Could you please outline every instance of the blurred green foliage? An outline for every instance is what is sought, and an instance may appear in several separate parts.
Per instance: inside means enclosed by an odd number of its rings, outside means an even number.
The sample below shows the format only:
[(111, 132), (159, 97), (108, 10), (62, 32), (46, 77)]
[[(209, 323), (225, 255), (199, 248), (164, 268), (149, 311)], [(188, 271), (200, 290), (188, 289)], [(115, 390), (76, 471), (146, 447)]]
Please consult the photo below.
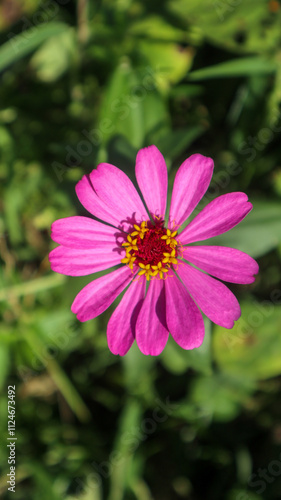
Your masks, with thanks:
[[(0, 7), (0, 69), (2, 76), (0, 91), (0, 245), (1, 269), (0, 309), (1, 317), (0, 361), (1, 493), (4, 499), (12, 497), (16, 500), (152, 500), (279, 500), (281, 487), (281, 430), (280, 425), (281, 361), (281, 151), (280, 147), (281, 117), (281, 3), (274, 0), (169, 0), (98, 0), (2, 0)], [(49, 270), (50, 226), (54, 219), (86, 213), (75, 197), (74, 183), (101, 161), (112, 162), (133, 178), (136, 150), (154, 143), (166, 157), (171, 183), (181, 161), (196, 151), (214, 158), (216, 167), (213, 181), (203, 204), (218, 195), (235, 190), (246, 191), (255, 208), (240, 226), (208, 243), (237, 247), (259, 259), (260, 275), (252, 286), (231, 286), (242, 304), (242, 316), (231, 332), (206, 322), (206, 338), (201, 348), (189, 352), (181, 350), (171, 338), (159, 358), (143, 357), (135, 346), (122, 360), (109, 352), (106, 340), (106, 325), (114, 306), (97, 319), (81, 325), (69, 311), (73, 298), (92, 277), (70, 278), (54, 274)], [(16, 493), (7, 492), (7, 385), (16, 384)]]

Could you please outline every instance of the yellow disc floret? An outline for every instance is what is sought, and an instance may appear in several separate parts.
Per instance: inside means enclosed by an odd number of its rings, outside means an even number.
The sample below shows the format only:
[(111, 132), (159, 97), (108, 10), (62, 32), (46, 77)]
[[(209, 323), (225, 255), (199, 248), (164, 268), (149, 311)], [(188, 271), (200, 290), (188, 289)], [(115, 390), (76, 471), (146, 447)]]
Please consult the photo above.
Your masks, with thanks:
[(170, 267), (178, 264), (177, 256), (180, 251), (178, 239), (176, 239), (177, 231), (173, 231), (165, 228), (162, 221), (155, 218), (154, 222), (148, 221), (143, 221), (138, 226), (136, 223), (133, 227), (134, 230), (127, 236), (127, 241), (123, 242), (122, 245), (126, 251), (126, 257), (122, 258), (121, 262), (127, 265), (133, 271), (139, 269), (138, 276), (145, 275), (148, 282), (151, 278), (158, 277), (165, 280)]
[(177, 246), (177, 241), (174, 237), (176, 236), (177, 232), (178, 231), (171, 232), (168, 228), (167, 230), (167, 234), (162, 236), (161, 239), (166, 240), (166, 244), (169, 245), (173, 246), (171, 247)]

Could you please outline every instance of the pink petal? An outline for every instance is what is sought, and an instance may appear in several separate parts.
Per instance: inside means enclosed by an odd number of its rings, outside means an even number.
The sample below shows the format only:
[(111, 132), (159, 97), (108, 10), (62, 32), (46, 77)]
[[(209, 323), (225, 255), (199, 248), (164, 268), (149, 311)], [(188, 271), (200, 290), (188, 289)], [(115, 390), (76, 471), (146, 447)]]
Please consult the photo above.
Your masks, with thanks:
[(142, 149), (138, 152), (136, 160), (136, 176), (138, 184), (150, 213), (165, 218), (167, 195), (168, 177), (166, 164), (163, 156), (157, 148), (157, 147), (153, 145)]
[(138, 315), (145, 296), (145, 279), (140, 279), (142, 280), (133, 281), (124, 295), (121, 301), (113, 313), (109, 321), (107, 328), (107, 339), (109, 348), (113, 354), (124, 356), (130, 348), (135, 338), (135, 327)]
[(184, 247), (183, 256), (184, 258), (206, 272), (222, 280), (234, 283), (248, 284), (253, 283), (255, 279), (254, 275), (258, 273), (259, 267), (256, 261), (247, 254), (239, 250), (227, 247), (213, 246), (195, 246), (191, 247)]
[(236, 298), (233, 294), (224, 284), (194, 268), (184, 263), (179, 266), (177, 272), (191, 296), (206, 316), (210, 318), (215, 323), (226, 328), (232, 328), (234, 325), (234, 321), (240, 317), (241, 313), (239, 304)]
[(180, 225), (187, 219), (204, 195), (208, 188), (212, 177), (214, 164), (212, 159), (199, 154), (194, 154), (183, 162), (178, 171), (175, 178), (172, 194), (169, 220), (171, 226), (174, 220), (176, 225)]
[(117, 246), (116, 241), (120, 241), (120, 245), (124, 239), (124, 233), (112, 227), (87, 217), (76, 216), (66, 218), (57, 220), (52, 224), (52, 229), (51, 238), (56, 242), (65, 246), (73, 248), (112, 248)]
[(167, 342), (169, 333), (167, 329), (166, 318), (166, 307), (164, 285), (164, 280), (153, 279), (149, 285), (148, 291), (138, 317), (136, 327), (136, 340), (139, 348), (144, 355), (159, 355), (164, 348)]
[(131, 270), (128, 267), (124, 266), (112, 272), (93, 281), (87, 285), (79, 292), (74, 301), (71, 308), (72, 312), (76, 314), (79, 321), (83, 322), (94, 318), (103, 313), (112, 303), (116, 298), (126, 287), (129, 284), (133, 277)]
[(168, 328), (175, 341), (184, 349), (191, 349), (199, 347), (203, 341), (205, 332), (204, 327), (204, 322), (201, 313), (192, 299), (184, 286), (176, 276), (174, 273), (165, 280), (166, 306), (166, 315)]
[(115, 246), (116, 247), (110, 246), (92, 248), (72, 248), (63, 246), (59, 246), (50, 252), (49, 259), (52, 270), (61, 274), (72, 276), (83, 276), (107, 269), (116, 265), (121, 264), (121, 260), (125, 255), (124, 250), (119, 248)]
[(133, 184), (127, 175), (119, 169), (112, 165), (105, 163), (101, 163), (90, 175), (90, 179), (97, 194), (115, 214), (118, 214), (119, 221), (126, 227), (127, 225), (148, 219), (148, 215), (138, 193)]
[(104, 221), (119, 228), (122, 215), (117, 212), (113, 211), (104, 201), (100, 199), (95, 191), (91, 182), (90, 176), (84, 175), (81, 180), (77, 183), (76, 188), (76, 193), (79, 200), (86, 210), (96, 217)]
[(229, 230), (242, 221), (247, 214), (252, 210), (252, 204), (248, 200), (247, 195), (241, 192), (233, 192), (220, 196), (209, 203), (188, 225), (178, 237), (183, 245), (193, 242), (204, 240), (223, 233)]

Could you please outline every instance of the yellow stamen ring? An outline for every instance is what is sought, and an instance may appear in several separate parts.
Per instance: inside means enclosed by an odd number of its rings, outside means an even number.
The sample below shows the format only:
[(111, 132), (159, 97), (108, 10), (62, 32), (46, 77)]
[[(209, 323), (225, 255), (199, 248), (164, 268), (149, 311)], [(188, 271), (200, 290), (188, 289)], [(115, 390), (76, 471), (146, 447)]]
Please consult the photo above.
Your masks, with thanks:
[(127, 240), (122, 245), (126, 251), (126, 257), (121, 259), (121, 263), (125, 264), (133, 271), (136, 265), (139, 269), (138, 276), (145, 275), (147, 282), (152, 278), (158, 277), (161, 279), (165, 279), (171, 266), (178, 265), (177, 256), (180, 250), (180, 243), (175, 237), (178, 231), (172, 231), (163, 227), (159, 221), (154, 225), (148, 221), (143, 221), (140, 225), (135, 224), (133, 232), (127, 236)]

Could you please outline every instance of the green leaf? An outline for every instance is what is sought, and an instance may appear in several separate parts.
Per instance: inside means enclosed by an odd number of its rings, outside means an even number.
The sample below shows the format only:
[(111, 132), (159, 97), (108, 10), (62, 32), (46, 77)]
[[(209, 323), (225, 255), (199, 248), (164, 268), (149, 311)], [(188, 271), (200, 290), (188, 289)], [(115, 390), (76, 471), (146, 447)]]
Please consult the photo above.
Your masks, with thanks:
[[(58, 79), (74, 62), (77, 57), (76, 44), (76, 34), (73, 28), (69, 28), (61, 33), (48, 39), (37, 51), (31, 59), (31, 65), (34, 69), (39, 79), (46, 82), (52, 82)], [(60, 50), (56, 50), (58, 46)]]
[(42, 467), (40, 463), (35, 462), (31, 462), (26, 464), (26, 469), (29, 470), (35, 484), (36, 490), (36, 494), (34, 498), (44, 500), (58, 500), (61, 498), (58, 492), (55, 490), (53, 477), (47, 472), (46, 468)]
[(140, 50), (155, 73), (155, 78), (159, 90), (165, 92), (170, 89), (170, 85), (179, 82), (184, 77), (191, 66), (193, 61), (194, 52), (191, 47), (183, 49), (177, 44), (173, 43), (162, 43), (141, 41), (140, 44)]
[(160, 16), (152, 15), (136, 21), (131, 27), (129, 31), (130, 35), (138, 36), (140, 40), (138, 47), (141, 54), (146, 60), (154, 74), (155, 80), (159, 89), (165, 92), (169, 89), (170, 85), (176, 83), (181, 80), (189, 69), (193, 60), (194, 52), (191, 46), (183, 49), (183, 45), (186, 41), (186, 33), (183, 29), (175, 28), (172, 24), (168, 23)]
[(215, 374), (212, 376), (196, 378), (191, 391), (191, 400), (198, 405), (204, 415), (219, 421), (226, 421), (231, 420), (237, 416), (240, 411), (241, 406), (247, 401), (250, 395), (255, 389), (255, 384), (250, 380), (244, 379), (239, 375), (235, 377), (223, 373), (221, 374)]
[(122, 500), (126, 491), (131, 472), (133, 462), (132, 458), (135, 451), (138, 447), (142, 439), (136, 433), (136, 429), (141, 429), (140, 424), (142, 412), (143, 411), (139, 400), (129, 398), (124, 407), (119, 422), (119, 426), (113, 454), (117, 458), (111, 463), (110, 488), (108, 500)]
[(46, 345), (42, 339), (42, 335), (39, 328), (35, 331), (26, 331), (24, 337), (25, 339), (36, 356), (45, 367), (48, 372), (72, 410), (82, 423), (91, 420), (91, 415), (87, 407), (67, 375), (54, 358), (46, 355)]
[(13, 244), (16, 244), (22, 241), (23, 237), (23, 230), (20, 219), (20, 215), (22, 212), (22, 208), (24, 204), (25, 197), (25, 193), (20, 186), (11, 187), (9, 186), (4, 193), (3, 197), (4, 199), (5, 216), (5, 220), (9, 235)]
[(269, 98), (267, 106), (268, 108), (268, 115), (267, 120), (268, 118), (269, 125), (275, 124), (279, 121), (280, 117), (281, 94), (281, 63), (280, 56), (277, 52), (276, 59), (277, 67), (277, 71), (273, 89)]
[(255, 258), (260, 257), (278, 246), (281, 242), (281, 203), (275, 202), (254, 200), (250, 200), (253, 204), (253, 209), (241, 223), (230, 231), (225, 233), (206, 242), (205, 244), (229, 246), (240, 249)]
[(103, 103), (101, 109), (98, 127), (101, 143), (106, 144), (110, 138), (120, 135), (124, 136), (132, 146), (138, 149), (142, 147), (145, 143), (146, 136), (159, 127), (167, 127), (169, 124), (168, 113), (162, 97), (157, 92), (153, 78), (150, 72), (140, 72), (132, 68), (128, 62), (124, 60), (116, 69), (111, 79), (103, 97)]
[(277, 67), (276, 63), (271, 60), (259, 57), (249, 57), (247, 58), (240, 58), (225, 62), (205, 68), (191, 72), (187, 77), (191, 80), (203, 80), (215, 78), (222, 78), (250, 76), (257, 75), (276, 73)]
[(12, 64), (29, 54), (42, 44), (45, 41), (53, 36), (59, 35), (68, 29), (68, 25), (61, 23), (49, 22), (22, 32), (20, 34), (12, 36), (14, 33), (10, 33), (11, 36), (9, 41), (4, 44), (0, 48), (0, 72)]
[(117, 134), (121, 134), (125, 136), (133, 146), (139, 148), (143, 145), (144, 135), (142, 104), (142, 100), (135, 94), (141, 83), (137, 75), (133, 70), (128, 62), (122, 62), (116, 69), (103, 96), (103, 103), (101, 108), (100, 117), (98, 128), (100, 132), (101, 141), (103, 144), (107, 142), (109, 138)]
[[(166, 104), (163, 98), (157, 91), (153, 90), (148, 92), (143, 102), (143, 106), (144, 124), (145, 129), (146, 137), (150, 138), (155, 133), (171, 133), (170, 118), (168, 112)], [(147, 139), (149, 144), (154, 143)]]
[(247, 489), (232, 489), (228, 494), (226, 498), (226, 500), (264, 500), (264, 497), (261, 496)]
[(7, 128), (3, 126), (0, 126), (0, 168), (1, 168), (3, 164), (5, 170), (7, 167), (7, 163), (9, 166), (12, 162), (14, 157), (15, 150), (15, 147), (13, 139)]
[(179, 16), (181, 22), (185, 21), (188, 26), (195, 26), (200, 36), (209, 40), (217, 46), (221, 46), (224, 50), (229, 49), (249, 53), (257, 52), (262, 53), (268, 53), (279, 49), (280, 37), (280, 12), (274, 15), (270, 12), (269, 3), (262, 0), (233, 1), (217, 0), (202, 0), (200, 3), (196, 0), (174, 0), (170, 5), (170, 9)]
[(213, 347), (214, 357), (221, 370), (225, 373), (236, 376), (244, 377), (250, 380), (261, 379), (266, 379), (271, 377), (280, 375), (281, 371), (281, 358), (280, 354), (281, 348), (280, 326), (281, 322), (281, 307), (275, 304), (274, 300), (255, 304), (246, 302), (241, 304), (242, 316), (235, 324), (232, 331), (215, 325), (213, 339)]
[(128, 31), (130, 35), (133, 35), (150, 39), (151, 40), (156, 40), (166, 42), (184, 42), (186, 38), (186, 34), (184, 30), (175, 27), (171, 24), (166, 22), (164, 18), (156, 15), (150, 15), (143, 18), (137, 19), (130, 27)]
[(204, 133), (205, 129), (202, 125), (197, 125), (192, 127), (179, 129), (180, 130), (172, 130), (156, 139), (153, 142), (160, 150), (165, 158), (166, 159), (174, 160), (178, 156), (182, 153), (199, 137)]
[(0, 346), (0, 390), (2, 389), (6, 380), (10, 367), (10, 351), (9, 346), (5, 343), (3, 342), (3, 338), (2, 338)]
[(52, 275), (22, 283), (1, 289), (0, 290), (0, 302), (3, 301), (9, 300), (10, 297), (14, 298), (16, 297), (29, 295), (29, 294), (33, 295), (39, 292), (43, 291), (62, 285), (65, 281), (65, 276), (57, 274), (52, 274)]

